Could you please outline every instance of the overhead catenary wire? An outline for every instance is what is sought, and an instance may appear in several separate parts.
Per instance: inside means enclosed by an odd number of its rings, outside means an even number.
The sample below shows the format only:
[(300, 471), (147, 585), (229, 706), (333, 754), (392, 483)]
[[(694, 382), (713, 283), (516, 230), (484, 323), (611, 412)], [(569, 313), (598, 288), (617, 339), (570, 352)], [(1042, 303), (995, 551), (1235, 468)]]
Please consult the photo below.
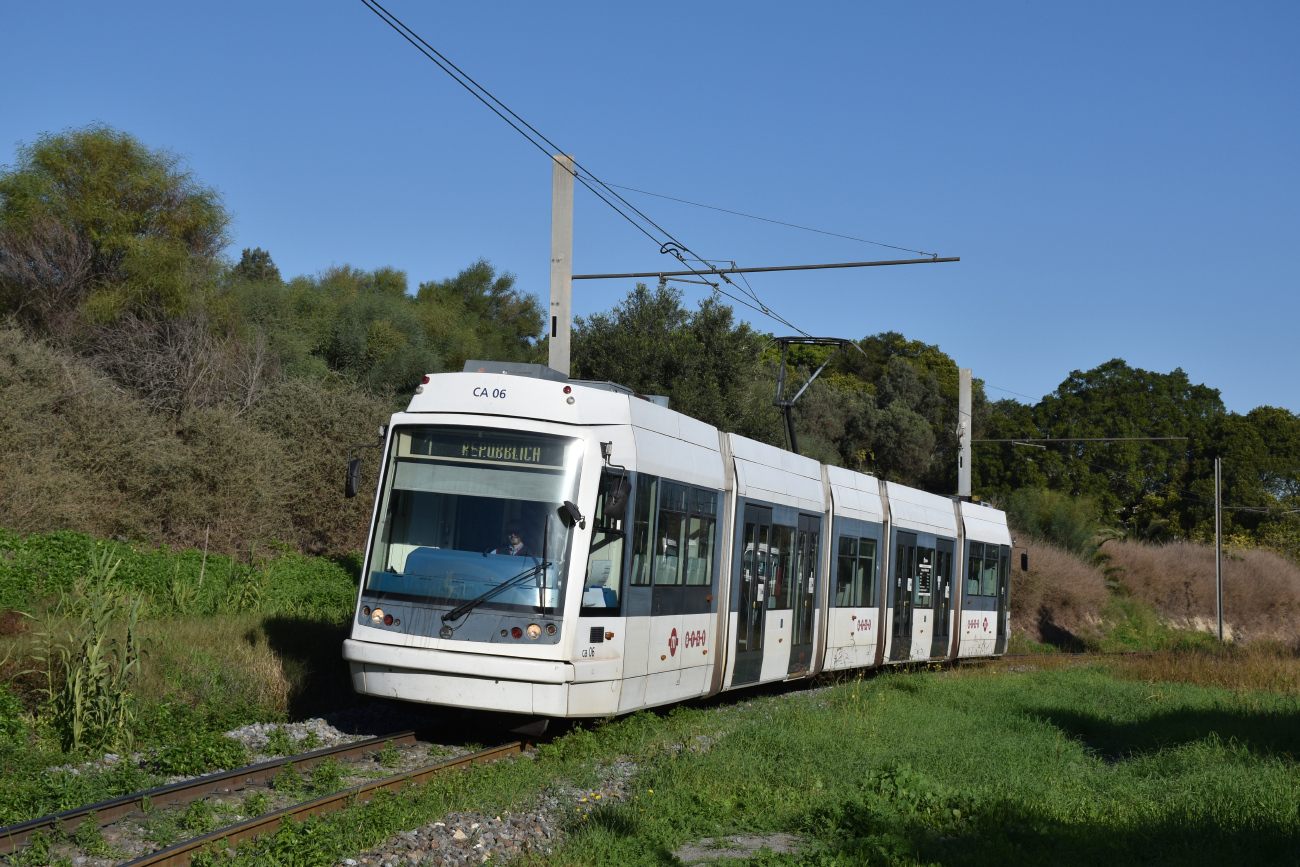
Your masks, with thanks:
[[(543, 153), (551, 160), (564, 151), (436, 49), (376, 0), (360, 0), (363, 4), (425, 56)], [(572, 172), (575, 179), (660, 247), (660, 252), (672, 255), (694, 274), (702, 279), (714, 274), (734, 288), (735, 283), (712, 267), (702, 272), (690, 265), (687, 256), (698, 262), (700, 258), (687, 246), (629, 202), (610, 185), (602, 181), (588, 168), (574, 159)], [(802, 334), (807, 334), (760, 301), (756, 308), (709, 281), (715, 290), (761, 313)]]
[(715, 206), (617, 184), (609, 184), (613, 187), (684, 204), (801, 230), (907, 252), (916, 253), (923, 256), (932, 256), (937, 255), (918, 250), (810, 227)]

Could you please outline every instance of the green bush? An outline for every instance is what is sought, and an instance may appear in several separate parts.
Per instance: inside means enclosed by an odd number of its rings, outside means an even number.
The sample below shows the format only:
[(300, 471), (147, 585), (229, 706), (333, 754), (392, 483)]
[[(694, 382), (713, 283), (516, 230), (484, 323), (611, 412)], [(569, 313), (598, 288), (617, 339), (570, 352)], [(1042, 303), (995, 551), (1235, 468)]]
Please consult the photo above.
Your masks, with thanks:
[(1022, 488), (1012, 493), (1007, 506), (1008, 523), (1033, 538), (1051, 543), (1079, 555), (1090, 556), (1096, 551), (1095, 538), (1098, 529), (1096, 502), (1085, 496), (1074, 497), (1057, 491), (1039, 488)]
[(147, 594), (145, 617), (221, 614), (253, 611), (335, 621), (350, 615), (356, 592), (355, 578), (348, 569), (329, 559), (281, 551), (277, 556), (260, 557), (254, 552), (242, 559), (190, 550), (150, 549), (110, 542), (81, 533), (64, 530), (45, 534), (20, 534), (0, 528), (0, 607), (30, 611), (46, 597), (72, 588), (89, 567), (92, 555), (105, 550), (121, 561), (113, 580), (125, 588)]
[(249, 751), (242, 743), (216, 732), (202, 732), (191, 734), (164, 747), (155, 757), (156, 772), (169, 776), (194, 776), (221, 769), (229, 770), (246, 765), (250, 760)]
[(13, 694), (6, 685), (0, 683), (0, 742), (18, 744), (25, 740), (27, 732), (27, 725), (23, 718), (25, 707), (19, 698)]

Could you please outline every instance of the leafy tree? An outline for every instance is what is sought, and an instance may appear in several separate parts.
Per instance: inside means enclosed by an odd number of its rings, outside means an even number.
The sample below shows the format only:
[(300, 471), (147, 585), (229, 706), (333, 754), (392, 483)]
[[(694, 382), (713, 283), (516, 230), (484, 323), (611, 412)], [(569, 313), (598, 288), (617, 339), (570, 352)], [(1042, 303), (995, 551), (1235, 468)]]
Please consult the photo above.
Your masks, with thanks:
[(1087, 499), (1096, 504), (1100, 521), (1123, 535), (1149, 540), (1209, 532), (1213, 521), (1213, 464), (1216, 456), (1224, 461), (1225, 530), (1265, 540), (1274, 536), (1290, 537), (1282, 507), (1300, 506), (1300, 418), (1285, 409), (1262, 406), (1244, 415), (1226, 412), (1216, 389), (1192, 383), (1181, 369), (1165, 374), (1133, 368), (1118, 358), (1087, 372), (1074, 371), (1054, 392), (1032, 407), (1009, 400), (996, 403), (986, 433), (990, 438), (1039, 437), (1187, 437), (1186, 441), (1067, 443), (1035, 448), (1007, 444), (976, 447), (974, 463), (976, 492), (1003, 503), (1015, 503), (1024, 491), (1045, 489)]
[(241, 260), (232, 270), (233, 277), (255, 282), (266, 281), (281, 282), (282, 278), (279, 270), (272, 260), (269, 252), (259, 248), (252, 249), (245, 248), (242, 253)]
[(771, 372), (758, 357), (765, 338), (743, 322), (736, 322), (732, 308), (711, 298), (701, 301), (696, 312), (683, 308), (680, 292), (667, 286), (649, 290), (645, 284), (637, 284), (622, 302), (609, 311), (574, 320), (572, 368), (574, 378), (613, 381), (642, 393), (667, 395), (673, 408), (723, 429), (770, 442), (780, 435), (779, 419), (771, 405)]
[(1047, 489), (1027, 487), (1014, 491), (1006, 505), (1008, 519), (1012, 526), (1033, 538), (1049, 542), (1077, 554), (1088, 556), (1095, 552), (1095, 538), (1098, 527), (1096, 502), (1088, 497), (1074, 497)]
[(218, 255), (227, 243), (228, 216), (218, 191), (201, 184), (175, 153), (149, 148), (129, 134), (99, 123), (57, 134), (47, 134), (18, 149), (16, 164), (0, 173), (0, 230), (11, 236), (28, 237), (42, 233), (51, 222), (72, 233), (89, 248), (87, 308), (95, 319), (107, 322), (126, 312), (144, 316), (177, 315), (189, 308), (218, 265)]
[(530, 360), (537, 355), (536, 342), (545, 331), (545, 313), (536, 296), (520, 292), (516, 287), (516, 276), (509, 273), (497, 274), (488, 260), (480, 259), (451, 279), (421, 283), (416, 296), (415, 310), (430, 339), (444, 357), (448, 369), (459, 370), (469, 358), (489, 360), (520, 361)]

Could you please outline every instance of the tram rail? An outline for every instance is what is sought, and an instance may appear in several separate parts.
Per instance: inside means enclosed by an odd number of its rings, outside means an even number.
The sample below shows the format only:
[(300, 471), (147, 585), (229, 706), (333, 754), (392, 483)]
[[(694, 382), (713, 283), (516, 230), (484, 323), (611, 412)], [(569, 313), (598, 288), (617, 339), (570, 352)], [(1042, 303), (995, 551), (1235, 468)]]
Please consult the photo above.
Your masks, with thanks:
[(11, 854), (28, 842), (32, 835), (57, 829), (72, 833), (92, 813), (100, 826), (111, 825), (135, 813), (143, 811), (146, 805), (158, 808), (181, 806), (211, 795), (222, 795), (253, 786), (265, 786), (289, 764), (299, 773), (329, 758), (340, 759), (354, 758), (381, 749), (390, 741), (395, 745), (416, 743), (415, 731), (407, 730), (387, 735), (322, 749), (192, 779), (130, 794), (0, 828), (0, 854)]
[[(225, 795), (251, 787), (266, 786), (288, 765), (300, 773), (328, 759), (352, 759), (380, 750), (388, 744), (409, 745), (417, 742), (416, 732), (408, 730), (248, 766), (146, 790), (0, 828), (0, 855), (14, 855), (38, 833), (71, 833), (92, 816), (100, 827), (110, 826), (134, 815), (142, 815), (147, 809), (177, 807), (213, 795)], [(191, 854), (221, 839), (229, 845), (274, 831), (286, 816), (301, 821), (309, 816), (330, 813), (350, 803), (366, 801), (380, 790), (399, 790), (408, 785), (419, 784), (438, 774), (522, 753), (525, 743), (517, 741), (454, 758), (447, 759), (277, 810), (175, 844), (127, 862), (122, 865), (188, 865)]]
[(126, 863), (120, 867), (178, 867), (189, 864), (192, 854), (212, 844), (223, 843), (228, 847), (258, 836), (276, 832), (285, 817), (300, 821), (312, 816), (328, 814), (351, 804), (366, 802), (381, 790), (398, 791), (410, 785), (418, 785), (439, 774), (497, 760), (522, 753), (525, 743), (517, 741), (437, 763), (357, 786), (326, 796), (279, 810), (187, 840)]

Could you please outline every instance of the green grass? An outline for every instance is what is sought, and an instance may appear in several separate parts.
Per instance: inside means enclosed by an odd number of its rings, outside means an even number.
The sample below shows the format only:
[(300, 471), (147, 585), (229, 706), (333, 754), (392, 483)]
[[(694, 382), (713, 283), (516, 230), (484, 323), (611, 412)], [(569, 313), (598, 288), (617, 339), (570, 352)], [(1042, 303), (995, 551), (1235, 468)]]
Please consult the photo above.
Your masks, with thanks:
[(1216, 636), (1208, 633), (1170, 627), (1150, 604), (1132, 597), (1112, 596), (1101, 613), (1103, 621), (1103, 638), (1092, 649), (1108, 652), (1123, 651), (1213, 651), (1220, 646)]
[(114, 560), (121, 559), (115, 578), (129, 590), (143, 590), (148, 596), (147, 617), (224, 614), (252, 612), (331, 620), (349, 617), (356, 597), (359, 566), (355, 557), (333, 559), (305, 556), (280, 548), (233, 557), (193, 550), (175, 550), (101, 540), (87, 534), (65, 531), (23, 535), (0, 528), (0, 608), (36, 613), (45, 601), (61, 590), (67, 591), (88, 568), (91, 549), (109, 548)]
[(577, 728), (540, 749), (536, 760), (482, 768), (320, 819), (288, 824), (278, 835), (241, 849), (236, 863), (330, 864), (454, 809), (521, 809), (545, 786), (560, 778), (582, 787), (594, 783), (595, 765), (625, 755), (638, 763), (635, 798), (568, 815), (568, 844), (542, 863), (550, 865), (669, 865), (673, 849), (687, 842), (732, 833), (796, 833), (809, 843), (801, 856), (764, 856), (766, 864), (1139, 865), (1158, 864), (1293, 863), (1300, 848), (1300, 776), (1294, 758), (1300, 751), (1300, 699), (1263, 693), (1117, 680), (1103, 666), (1061, 666), (1052, 671), (896, 673), (844, 683), (822, 692), (734, 698), (714, 707), (679, 708), (665, 715), (644, 713), (603, 725)]
[[(191, 551), (143, 550), (67, 531), (23, 536), (0, 529), (0, 609), (11, 607), (34, 615), (14, 621), (29, 628), (0, 639), (0, 789), (0, 826), (155, 785), (166, 775), (199, 773), (243, 763), (244, 750), (218, 733), (251, 722), (280, 722), (342, 707), (356, 700), (338, 652), (356, 593), (352, 571), (333, 561), (283, 553), (275, 558), (255, 558), (256, 568), (222, 557)], [(143, 617), (138, 629), (146, 644), (139, 681), (130, 685), (133, 748), (156, 752), (151, 774), (119, 767), (87, 773), (48, 773), (47, 768), (98, 760), (103, 749), (65, 749), (60, 737), (62, 718), (46, 697), (41, 632), (47, 622), (68, 629), (56, 616), (58, 598), (76, 599), (87, 590), (94, 552), (102, 559), (106, 550), (110, 564), (121, 560), (111, 577), (112, 588), (144, 594)], [(120, 622), (109, 629), (123, 633)]]

